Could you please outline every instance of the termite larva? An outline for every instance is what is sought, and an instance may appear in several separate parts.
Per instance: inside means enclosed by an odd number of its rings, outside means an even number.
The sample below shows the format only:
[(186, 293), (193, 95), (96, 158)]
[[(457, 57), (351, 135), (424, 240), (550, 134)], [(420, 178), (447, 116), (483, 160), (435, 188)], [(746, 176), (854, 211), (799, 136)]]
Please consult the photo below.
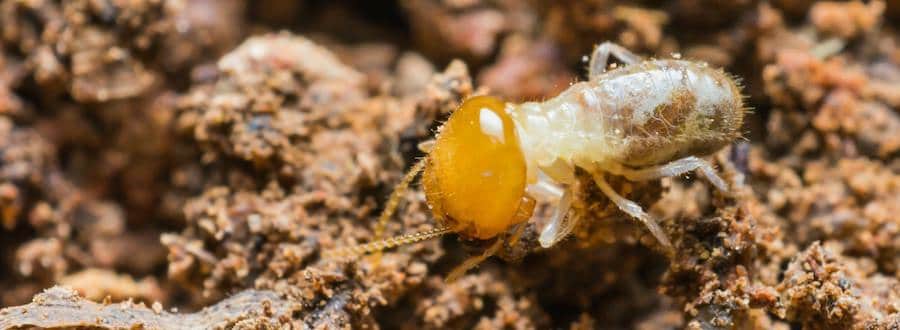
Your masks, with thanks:
[[(456, 277), (496, 252), (504, 241), (516, 239), (532, 213), (536, 199), (555, 202), (556, 209), (549, 223), (540, 230), (539, 243), (547, 249), (571, 233), (580, 219), (569, 214), (576, 167), (585, 170), (603, 193), (625, 213), (641, 221), (665, 248), (672, 246), (655, 220), (636, 203), (621, 196), (607, 182), (605, 175), (618, 175), (632, 181), (652, 180), (699, 170), (718, 190), (727, 191), (727, 185), (707, 162), (699, 158), (719, 150), (739, 136), (745, 111), (739, 86), (730, 75), (701, 63), (677, 59), (644, 60), (619, 45), (607, 42), (596, 47), (590, 59), (588, 80), (574, 84), (559, 95), (544, 102), (508, 103), (487, 95), (468, 98), (439, 130), (435, 140), (426, 147), (427, 155), (410, 170), (395, 190), (381, 216), (373, 243), (327, 251), (326, 257), (364, 254), (453, 232), (470, 239), (497, 239), (483, 255), (472, 257), (449, 276)], [(384, 226), (395, 210), (400, 196), (419, 171), (423, 171), (422, 181), (428, 204), (440, 225), (431, 231), (379, 240)], [(607, 61), (611, 54), (626, 65), (606, 72)]]

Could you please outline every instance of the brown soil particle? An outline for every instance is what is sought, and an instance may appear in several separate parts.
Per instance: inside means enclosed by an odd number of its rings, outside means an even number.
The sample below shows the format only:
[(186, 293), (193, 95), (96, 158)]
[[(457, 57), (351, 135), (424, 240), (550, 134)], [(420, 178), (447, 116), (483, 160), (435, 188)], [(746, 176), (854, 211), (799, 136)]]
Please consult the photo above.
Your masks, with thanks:
[[(900, 8), (895, 1), (814, 2), (809, 0), (620, 2), (604, 0), (527, 1), (513, 0), (438, 0), (385, 2), (153, 0), (0, 0), (0, 329), (63, 328), (546, 329), (897, 329), (900, 325), (900, 87)], [(469, 256), (482, 253), (493, 241), (462, 240), (454, 235), (395, 248), (376, 256), (326, 260), (324, 250), (373, 241), (375, 222), (395, 184), (422, 154), (418, 149), (465, 97), (486, 94), (517, 102), (549, 99), (585, 77), (585, 56), (600, 42), (613, 41), (645, 57), (702, 60), (740, 78), (748, 109), (744, 138), (708, 157), (732, 189), (723, 194), (695, 175), (639, 183), (608, 175), (611, 186), (653, 213), (674, 245), (667, 252), (642, 226), (616, 209), (592, 183), (575, 186), (573, 214), (583, 219), (572, 237), (545, 251), (537, 239), (552, 210), (540, 203), (518, 241), (452, 283), (445, 276)], [(436, 227), (417, 182), (405, 193), (385, 235), (420, 232)]]
[(858, 313), (861, 307), (857, 299), (852, 292), (853, 281), (847, 278), (842, 264), (837, 261), (835, 257), (818, 243), (813, 243), (808, 249), (802, 252), (789, 264), (779, 288), (783, 295), (782, 300), (785, 305), (787, 317), (797, 320), (807, 326), (817, 325), (830, 328), (841, 329), (847, 328), (852, 324), (854, 315)]
[(0, 6), (0, 13), (3, 17), (4, 43), (15, 53), (24, 55), (33, 68), (34, 80), (43, 86), (64, 88), (78, 101), (102, 101), (123, 98), (140, 94), (153, 82), (154, 77), (135, 56), (153, 46), (154, 41), (164, 34), (171, 25), (162, 18), (165, 10), (163, 2), (153, 1), (137, 1), (124, 4), (100, 1), (4, 1)]
[(428, 0), (424, 1), (404, 0), (401, 4), (406, 13), (413, 32), (413, 38), (421, 49), (427, 54), (445, 59), (452, 57), (463, 57), (467, 59), (482, 62), (496, 50), (503, 34), (532, 28), (536, 13), (526, 1), (454, 1)]
[(826, 1), (815, 4), (810, 10), (809, 14), (811, 22), (818, 30), (827, 34), (834, 35), (843, 38), (852, 38), (872, 30), (880, 21), (885, 8), (885, 3), (882, 1), (873, 1), (868, 4), (857, 1), (843, 3)]
[(130, 301), (114, 304), (105, 303), (100, 304), (81, 298), (73, 291), (60, 287), (53, 287), (35, 296), (31, 304), (0, 311), (0, 328), (33, 326), (43, 328), (109, 328), (122, 329), (126, 328), (171, 329), (226, 328), (273, 328), (289, 325), (289, 315), (297, 305), (285, 301), (272, 292), (251, 290), (245, 291), (217, 304), (191, 314), (175, 314), (161, 310), (157, 307), (151, 309), (142, 304), (136, 304)]
[(7, 230), (15, 229), (20, 216), (27, 213), (26, 208), (29, 190), (40, 189), (51, 180), (49, 176), (55, 165), (55, 152), (52, 145), (32, 129), (25, 127), (18, 127), (8, 118), (0, 117), (0, 154), (3, 158), (0, 164), (0, 219)]

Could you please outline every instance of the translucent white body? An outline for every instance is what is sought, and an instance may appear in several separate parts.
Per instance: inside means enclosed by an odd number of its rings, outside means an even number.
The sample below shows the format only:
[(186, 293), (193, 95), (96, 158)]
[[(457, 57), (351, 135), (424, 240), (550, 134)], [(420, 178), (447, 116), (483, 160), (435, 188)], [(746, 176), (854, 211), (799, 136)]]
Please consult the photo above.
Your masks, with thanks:
[(603, 170), (605, 166), (623, 165), (636, 167), (662, 164), (690, 155), (702, 156), (719, 149), (738, 136), (743, 116), (742, 100), (738, 87), (732, 78), (723, 72), (695, 62), (676, 60), (654, 60), (638, 63), (591, 77), (589, 81), (576, 83), (559, 95), (546, 101), (507, 105), (507, 110), (516, 123), (523, 150), (529, 163), (529, 177), (537, 180), (540, 171), (559, 183), (569, 183), (574, 179), (572, 171), (576, 165), (591, 172)]

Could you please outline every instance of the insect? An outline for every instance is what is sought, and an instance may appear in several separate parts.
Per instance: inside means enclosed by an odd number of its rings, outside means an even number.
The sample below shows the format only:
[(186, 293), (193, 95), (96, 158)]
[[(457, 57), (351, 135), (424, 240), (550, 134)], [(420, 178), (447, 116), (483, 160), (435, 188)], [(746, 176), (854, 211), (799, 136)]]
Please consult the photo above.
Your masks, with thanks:
[[(542, 247), (549, 248), (570, 234), (581, 219), (571, 213), (576, 167), (585, 170), (603, 194), (623, 212), (642, 222), (663, 247), (670, 249), (671, 243), (656, 221), (641, 206), (617, 193), (607, 182), (607, 175), (621, 176), (631, 181), (651, 180), (699, 170), (714, 187), (727, 193), (728, 187), (709, 163), (698, 157), (711, 154), (739, 137), (745, 111), (739, 85), (729, 74), (701, 63), (677, 59), (645, 60), (616, 44), (606, 42), (596, 47), (589, 61), (589, 80), (574, 84), (557, 96), (542, 102), (508, 103), (489, 96), (477, 96), (466, 99), (437, 132), (435, 140), (421, 147), (428, 154), (414, 165), (395, 189), (384, 210), (375, 231), (376, 240), (372, 243), (326, 251), (325, 257), (359, 255), (452, 233), (467, 239), (496, 240), (482, 255), (472, 257), (451, 273), (447, 279), (453, 279), (498, 251), (503, 242), (516, 242), (538, 199), (550, 202), (555, 208), (550, 221), (540, 230), (539, 241)], [(439, 225), (433, 230), (380, 240), (386, 223), (393, 214), (401, 196), (420, 170), (427, 202)], [(624, 66), (606, 71), (609, 56), (617, 58)]]

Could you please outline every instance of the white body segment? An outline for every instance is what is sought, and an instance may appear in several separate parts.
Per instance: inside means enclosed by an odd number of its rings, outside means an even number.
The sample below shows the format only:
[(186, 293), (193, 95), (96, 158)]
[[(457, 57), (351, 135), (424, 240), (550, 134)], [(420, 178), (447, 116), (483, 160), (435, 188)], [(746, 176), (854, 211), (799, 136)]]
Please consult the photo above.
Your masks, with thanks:
[(678, 60), (654, 60), (631, 65), (595, 76), (591, 80), (577, 83), (556, 97), (546, 101), (507, 105), (507, 110), (516, 122), (523, 150), (531, 164), (530, 168), (539, 169), (559, 183), (568, 183), (572, 178), (565, 170), (578, 166), (593, 172), (610, 163), (635, 166), (657, 165), (690, 155), (704, 155), (719, 149), (738, 135), (742, 119), (742, 108), (740, 92), (732, 79), (720, 70), (714, 70), (698, 63)]

